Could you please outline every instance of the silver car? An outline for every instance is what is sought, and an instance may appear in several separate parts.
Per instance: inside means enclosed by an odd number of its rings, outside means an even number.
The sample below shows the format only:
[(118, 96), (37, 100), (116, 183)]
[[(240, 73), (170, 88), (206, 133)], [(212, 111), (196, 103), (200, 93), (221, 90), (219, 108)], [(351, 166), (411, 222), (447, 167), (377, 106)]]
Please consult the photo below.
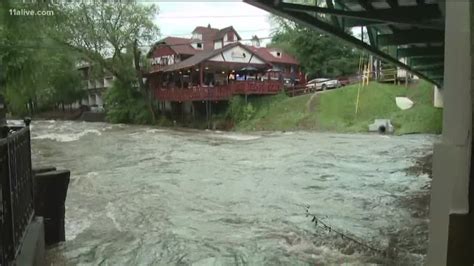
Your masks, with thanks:
[(310, 89), (312, 91), (324, 90), (329, 89), (341, 87), (341, 85), (339, 81), (334, 79), (322, 78), (317, 78), (312, 80), (311, 80), (306, 84), (306, 88)]

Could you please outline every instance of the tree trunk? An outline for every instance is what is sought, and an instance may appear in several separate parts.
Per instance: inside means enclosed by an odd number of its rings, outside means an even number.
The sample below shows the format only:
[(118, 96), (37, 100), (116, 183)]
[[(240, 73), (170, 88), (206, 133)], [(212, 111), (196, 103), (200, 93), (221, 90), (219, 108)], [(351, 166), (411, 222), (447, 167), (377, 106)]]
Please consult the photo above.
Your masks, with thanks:
[(133, 47), (134, 62), (136, 73), (137, 78), (140, 90), (148, 107), (149, 111), (152, 116), (152, 123), (155, 124), (156, 122), (156, 118), (154, 110), (151, 96), (150, 96), (147, 88), (143, 81), (143, 75), (140, 66), (140, 52), (138, 49), (138, 41), (135, 39)]

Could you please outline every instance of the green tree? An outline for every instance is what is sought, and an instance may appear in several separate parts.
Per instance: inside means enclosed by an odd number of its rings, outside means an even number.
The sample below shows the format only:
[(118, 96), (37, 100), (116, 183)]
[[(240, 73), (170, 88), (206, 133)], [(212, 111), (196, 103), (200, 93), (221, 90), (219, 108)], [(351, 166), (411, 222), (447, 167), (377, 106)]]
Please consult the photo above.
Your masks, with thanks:
[[(35, 112), (40, 109), (49, 107), (63, 95), (69, 104), (83, 97), (79, 93), (71, 94), (65, 93), (65, 90), (77, 92), (77, 88), (69, 89), (76, 85), (80, 75), (74, 68), (74, 64), (70, 65), (64, 63), (74, 61), (74, 54), (69, 51), (54, 48), (52, 39), (47, 37), (48, 29), (52, 27), (54, 20), (49, 16), (15, 16), (10, 13), (11, 9), (45, 10), (48, 6), (42, 2), (23, 4), (17, 1), (5, 0), (0, 3), (0, 93), (6, 97), (10, 111), (19, 115)], [(62, 84), (58, 79), (63, 79)]]
[[(143, 82), (142, 74), (146, 66), (143, 62), (139, 47), (150, 43), (155, 40), (159, 30), (152, 20), (158, 11), (155, 5), (142, 5), (132, 1), (126, 4), (108, 4), (103, 1), (97, 1), (92, 4), (82, 3), (65, 3), (57, 8), (59, 14), (56, 26), (51, 35), (57, 42), (77, 52), (87, 60), (115, 76), (120, 83), (108, 91), (115, 97), (106, 97), (106, 105), (110, 114), (121, 113), (109, 108), (126, 108), (110, 100), (118, 101), (117, 97), (121, 95), (134, 98), (138, 105), (146, 107), (149, 112), (150, 122), (155, 122), (155, 114), (151, 94)], [(112, 92), (111, 90), (129, 90), (124, 92)]]
[(50, 74), (51, 78), (51, 82), (50, 87), (52, 91), (50, 97), (53, 103), (61, 104), (63, 111), (65, 105), (69, 105), (79, 100), (84, 98), (86, 95), (86, 91), (83, 89), (85, 85), (78, 71), (75, 67), (77, 61), (77, 57), (65, 56), (57, 56), (53, 58), (57, 60), (54, 65), (51, 69), (52, 70)]
[(276, 29), (273, 33), (271, 46), (278, 47), (287, 52), (294, 55), (300, 62), (304, 70), (311, 77), (334, 77), (342, 75), (352, 74), (357, 72), (360, 55), (360, 51), (346, 45), (339, 40), (330, 36), (326, 35), (284, 19), (275, 17), (271, 20), (277, 25)]

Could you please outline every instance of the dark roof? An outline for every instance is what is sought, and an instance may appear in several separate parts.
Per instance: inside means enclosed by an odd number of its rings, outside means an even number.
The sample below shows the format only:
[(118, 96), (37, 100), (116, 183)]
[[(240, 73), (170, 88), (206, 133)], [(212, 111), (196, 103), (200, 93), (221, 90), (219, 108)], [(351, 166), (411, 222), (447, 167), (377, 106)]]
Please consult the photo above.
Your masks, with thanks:
[(290, 64), (299, 65), (299, 62), (292, 56), (286, 53), (282, 52), (281, 53), (281, 57), (276, 57), (271, 54), (272, 51), (279, 50), (272, 48), (257, 47), (251, 46), (246, 46), (247, 48), (256, 54), (260, 57), (264, 59), (264, 61), (271, 63), (279, 63)]
[[(230, 49), (234, 47), (239, 46), (248, 51), (253, 52), (252, 50), (238, 42), (236, 42), (225, 46), (219, 49), (209, 51), (205, 51), (198, 53), (191, 57), (187, 59), (172, 65), (165, 66), (155, 70), (154, 70), (149, 73), (164, 72), (168, 72), (191, 67), (196, 65), (226, 50)], [(257, 54), (254, 55), (258, 58), (265, 62), (265, 59)]]
[(234, 26), (231, 26), (224, 28), (220, 30), (219, 31), (216, 35), (216, 36), (214, 40), (222, 40), (226, 33), (233, 31), (237, 37), (238, 40), (241, 40), (241, 38), (239, 34), (237, 32), (233, 27)]
[(220, 30), (216, 28), (198, 26), (191, 32), (194, 33), (199, 33), (204, 35), (209, 34), (214, 34), (218, 32)]
[[(190, 55), (194, 55), (201, 52), (206, 51), (210, 51), (214, 50), (214, 41), (217, 40), (222, 39), (225, 34), (230, 31), (234, 31), (239, 41), (241, 38), (232, 26), (227, 27), (220, 30), (215, 28), (199, 26), (192, 31), (192, 33), (198, 33), (202, 35), (202, 40), (197, 40), (190, 38), (167, 37), (155, 43), (155, 46), (149, 51), (148, 55), (151, 55), (156, 47), (161, 44), (165, 44), (169, 46), (178, 54)], [(195, 49), (192, 45), (192, 43), (203, 43), (203, 49)]]
[[(214, 40), (216, 36), (219, 31), (219, 29), (209, 27), (205, 27), (199, 26), (194, 29), (192, 33), (200, 33), (202, 36), (203, 50), (205, 51), (209, 51), (214, 49)], [(194, 40), (192, 41), (196, 42), (200, 41)]]
[(191, 45), (192, 40), (191, 39), (175, 37), (166, 37), (166, 38), (156, 43), (159, 44), (164, 44), (169, 45), (171, 49), (172, 49), (178, 54), (193, 55), (197, 53), (198, 51), (194, 49)]

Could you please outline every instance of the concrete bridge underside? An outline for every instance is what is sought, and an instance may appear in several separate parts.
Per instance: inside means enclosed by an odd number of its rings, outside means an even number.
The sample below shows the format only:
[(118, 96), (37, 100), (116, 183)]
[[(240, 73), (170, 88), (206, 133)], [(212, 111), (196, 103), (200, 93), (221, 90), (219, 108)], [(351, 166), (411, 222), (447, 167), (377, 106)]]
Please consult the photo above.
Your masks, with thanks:
[[(429, 243), (427, 265), (474, 265), (474, 183), (474, 168), (472, 152), (473, 133), (474, 79), (473, 57), (474, 37), (472, 33), (474, 24), (474, 3), (469, 0), (336, 0), (317, 1), (243, 0), (248, 3), (311, 28), (337, 37), (346, 42), (365, 50), (379, 58), (403, 68), (433, 83), (442, 89), (444, 110), (443, 117), (443, 132), (441, 142), (435, 145), (430, 216)], [(356, 26), (366, 27), (370, 40), (366, 43), (346, 33), (346, 28)], [(407, 63), (400, 62), (399, 58), (408, 58)]]

